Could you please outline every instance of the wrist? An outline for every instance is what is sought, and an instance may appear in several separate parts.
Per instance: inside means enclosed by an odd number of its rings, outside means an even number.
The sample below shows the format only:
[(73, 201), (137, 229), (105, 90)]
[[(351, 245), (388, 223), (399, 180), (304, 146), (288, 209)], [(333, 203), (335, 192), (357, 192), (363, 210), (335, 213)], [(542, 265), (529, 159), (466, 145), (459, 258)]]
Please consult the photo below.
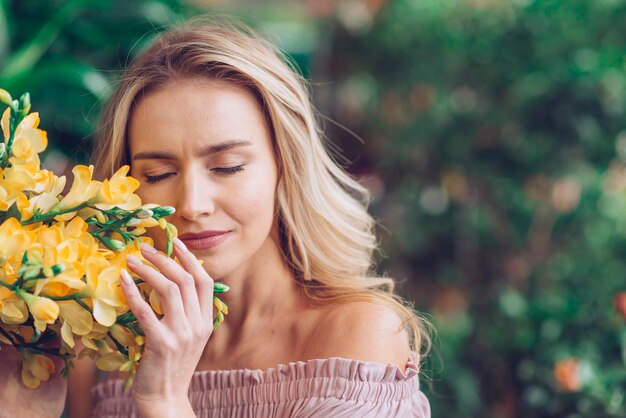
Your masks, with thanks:
[(188, 398), (185, 396), (162, 399), (139, 399), (135, 398), (135, 404), (138, 410), (139, 414), (142, 418), (167, 418), (175, 416), (179, 418), (195, 418), (195, 413), (194, 413)]

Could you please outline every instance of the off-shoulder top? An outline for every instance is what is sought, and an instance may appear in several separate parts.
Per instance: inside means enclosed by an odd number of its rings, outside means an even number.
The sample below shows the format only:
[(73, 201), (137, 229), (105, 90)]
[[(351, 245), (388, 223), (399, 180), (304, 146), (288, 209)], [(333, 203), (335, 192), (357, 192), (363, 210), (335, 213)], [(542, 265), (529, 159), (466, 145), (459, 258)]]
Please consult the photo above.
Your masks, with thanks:
[[(193, 374), (189, 391), (190, 403), (198, 418), (209, 417), (377, 417), (405, 417), (430, 418), (430, 408), (428, 400), (420, 390), (418, 369), (415, 354), (411, 355), (404, 372), (398, 366), (336, 357), (332, 358), (293, 362), (265, 370), (253, 370), (247, 369), (198, 371)], [(122, 418), (139, 417), (132, 400), (130, 390), (124, 390), (123, 379), (114, 379), (95, 385), (92, 390), (94, 401), (94, 418)]]

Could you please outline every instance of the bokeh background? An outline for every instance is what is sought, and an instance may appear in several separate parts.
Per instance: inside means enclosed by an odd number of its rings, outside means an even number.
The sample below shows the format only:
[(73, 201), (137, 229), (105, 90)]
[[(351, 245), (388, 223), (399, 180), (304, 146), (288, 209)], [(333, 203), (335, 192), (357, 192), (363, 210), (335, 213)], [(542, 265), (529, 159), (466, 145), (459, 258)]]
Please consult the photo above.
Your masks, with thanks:
[(296, 1), (108, 0), (0, 0), (0, 86), (17, 96), (28, 90), (51, 141), (43, 164), (60, 174), (76, 162), (86, 162), (101, 104), (110, 95), (122, 70), (164, 27), (199, 14), (237, 17), (266, 34), (294, 60), (308, 79), (330, 141), (343, 151), (343, 165), (372, 191), (371, 211), (380, 222), (379, 271), (399, 280), (400, 292), (435, 325), (434, 345), (423, 371), (423, 387), (431, 402), (434, 417), (626, 417), (626, 11), (626, 0), (300, 0)]

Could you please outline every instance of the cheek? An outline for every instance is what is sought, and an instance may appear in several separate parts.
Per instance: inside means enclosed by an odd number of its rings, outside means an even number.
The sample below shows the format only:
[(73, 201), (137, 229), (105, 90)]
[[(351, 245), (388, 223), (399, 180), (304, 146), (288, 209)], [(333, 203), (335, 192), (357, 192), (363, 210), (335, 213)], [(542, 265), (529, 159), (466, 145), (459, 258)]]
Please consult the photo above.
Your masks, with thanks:
[(248, 182), (231, 194), (234, 198), (230, 200), (230, 205), (237, 214), (239, 220), (242, 225), (246, 225), (249, 231), (253, 230), (258, 233), (267, 234), (272, 224), (274, 216), (275, 198), (275, 179), (271, 175), (266, 177), (261, 175), (253, 177), (253, 181)]

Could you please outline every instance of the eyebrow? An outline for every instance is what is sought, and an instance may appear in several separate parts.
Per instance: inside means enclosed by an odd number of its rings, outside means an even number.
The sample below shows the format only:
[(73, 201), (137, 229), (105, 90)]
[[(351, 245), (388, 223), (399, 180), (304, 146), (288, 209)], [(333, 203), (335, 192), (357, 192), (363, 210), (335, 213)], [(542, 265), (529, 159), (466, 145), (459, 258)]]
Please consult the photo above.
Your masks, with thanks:
[[(226, 151), (241, 146), (249, 146), (253, 144), (249, 141), (245, 140), (231, 140), (216, 144), (202, 147), (196, 155), (198, 157), (202, 157)], [(160, 152), (142, 152), (135, 154), (132, 158), (132, 160), (148, 160), (152, 159), (167, 160), (173, 160), (177, 158), (171, 153), (158, 151)]]

